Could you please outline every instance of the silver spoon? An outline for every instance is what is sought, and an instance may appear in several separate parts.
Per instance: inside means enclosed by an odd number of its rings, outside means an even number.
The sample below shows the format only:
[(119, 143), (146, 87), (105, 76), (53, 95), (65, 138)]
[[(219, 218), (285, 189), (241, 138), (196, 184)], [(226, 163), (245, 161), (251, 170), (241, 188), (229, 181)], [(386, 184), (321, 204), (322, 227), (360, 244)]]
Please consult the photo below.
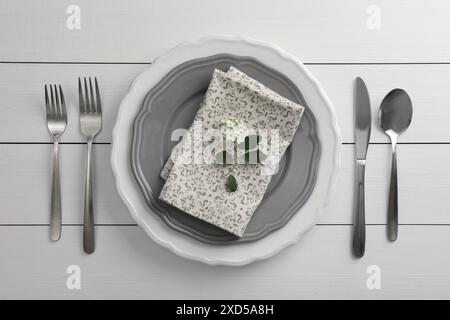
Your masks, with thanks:
[(383, 100), (379, 112), (379, 118), (381, 127), (390, 138), (392, 146), (392, 154), (391, 175), (388, 208), (388, 224), (387, 233), (389, 241), (396, 241), (398, 234), (398, 200), (397, 167), (396, 145), (399, 135), (409, 127), (412, 117), (412, 104), (409, 96), (403, 89), (393, 89)]

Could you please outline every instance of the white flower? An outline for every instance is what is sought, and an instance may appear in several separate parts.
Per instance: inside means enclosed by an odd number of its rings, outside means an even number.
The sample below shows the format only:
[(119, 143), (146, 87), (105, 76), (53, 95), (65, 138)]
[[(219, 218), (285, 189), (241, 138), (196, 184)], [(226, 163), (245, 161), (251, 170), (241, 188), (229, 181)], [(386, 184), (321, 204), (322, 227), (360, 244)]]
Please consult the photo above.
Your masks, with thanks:
[(220, 125), (220, 129), (223, 136), (224, 137), (228, 140), (235, 141), (242, 140), (247, 134), (249, 130), (249, 129), (245, 124), (243, 121), (233, 118), (229, 118), (221, 121)]

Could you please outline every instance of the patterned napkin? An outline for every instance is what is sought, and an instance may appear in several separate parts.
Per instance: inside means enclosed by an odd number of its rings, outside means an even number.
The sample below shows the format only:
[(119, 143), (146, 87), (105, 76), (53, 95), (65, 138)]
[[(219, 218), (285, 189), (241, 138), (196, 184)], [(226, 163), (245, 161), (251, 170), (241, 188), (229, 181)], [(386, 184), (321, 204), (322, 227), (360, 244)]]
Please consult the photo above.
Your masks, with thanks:
[[(215, 70), (206, 94), (191, 126), (187, 131), (181, 142), (174, 147), (169, 158), (162, 169), (161, 177), (166, 180), (159, 198), (169, 204), (193, 216), (215, 225), (236, 235), (242, 237), (251, 218), (264, 195), (279, 160), (293, 139), (304, 111), (303, 107), (281, 96), (232, 66), (226, 73), (219, 70)], [(217, 163), (225, 149), (231, 158), (232, 165), (225, 166)], [(232, 191), (227, 179), (231, 174), (234, 178), (238, 189)], [(248, 156), (254, 146), (263, 152), (258, 160), (254, 150), (252, 156)], [(245, 140), (245, 137), (259, 138)]]

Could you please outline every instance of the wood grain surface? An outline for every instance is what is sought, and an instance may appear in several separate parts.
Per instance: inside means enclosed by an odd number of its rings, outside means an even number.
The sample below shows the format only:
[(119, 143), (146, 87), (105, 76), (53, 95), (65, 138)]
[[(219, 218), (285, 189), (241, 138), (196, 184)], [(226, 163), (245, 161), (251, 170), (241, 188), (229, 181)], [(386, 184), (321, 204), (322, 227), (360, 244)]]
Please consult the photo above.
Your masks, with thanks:
[[(0, 5), (0, 298), (155, 298), (247, 298), (251, 299), (294, 298), (450, 298), (449, 250), (450, 236), (450, 125), (450, 18), (450, 2), (445, 0), (422, 1), (314, 0), (228, 0), (145, 0), (5, 1)], [(216, 34), (245, 35), (277, 44), (302, 60), (323, 85), (336, 109), (343, 137), (342, 165), (332, 202), (318, 224), (297, 244), (268, 260), (240, 268), (212, 267), (180, 258), (151, 241), (133, 221), (118, 195), (110, 165), (111, 135), (119, 105), (132, 80), (160, 54), (180, 42)], [(79, 132), (76, 82), (78, 77), (92, 75), (100, 79), (105, 124), (94, 148), (95, 172), (95, 200), (98, 248), (92, 256), (82, 254), (81, 234), (85, 145)], [(372, 104), (373, 127), (367, 162), (367, 254), (362, 260), (352, 259), (350, 248), (354, 183), (353, 80), (356, 75), (366, 80)], [(405, 89), (413, 100), (414, 116), (411, 127), (401, 138), (398, 150), (400, 223), (399, 240), (393, 244), (386, 240), (386, 215), (390, 154), (388, 141), (376, 122), (380, 102), (389, 91), (398, 87)], [(47, 83), (61, 83), (65, 93), (69, 116), (69, 123), (61, 150), (63, 229), (61, 241), (54, 243), (48, 241), (51, 159), (51, 140), (45, 124), (43, 86)], [(70, 265), (79, 265), (81, 272), (81, 290), (69, 290), (66, 285)], [(81, 16), (80, 29), (70, 30), (66, 26), (69, 5), (78, 5)], [(372, 265), (380, 268), (382, 288), (373, 291), (367, 287)], [(374, 14), (380, 23), (374, 27)]]

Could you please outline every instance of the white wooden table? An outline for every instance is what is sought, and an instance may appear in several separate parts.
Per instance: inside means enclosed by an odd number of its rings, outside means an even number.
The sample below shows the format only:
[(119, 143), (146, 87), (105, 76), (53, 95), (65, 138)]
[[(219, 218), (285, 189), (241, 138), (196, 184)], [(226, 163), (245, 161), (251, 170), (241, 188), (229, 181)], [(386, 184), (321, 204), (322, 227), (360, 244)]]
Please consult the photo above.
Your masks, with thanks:
[[(349, 298), (450, 298), (450, 125), (450, 2), (446, 0), (413, 1), (365, 0), (320, 1), (316, 0), (165, 0), (115, 1), (0, 0), (0, 298)], [(161, 53), (180, 42), (214, 34), (240, 34), (275, 43), (298, 56), (322, 83), (336, 108), (343, 137), (342, 166), (332, 203), (318, 225), (297, 244), (268, 260), (240, 268), (213, 267), (182, 259), (153, 243), (133, 221), (117, 193), (110, 164), (111, 134), (119, 104), (133, 78)], [(76, 82), (79, 75), (97, 75), (101, 80), (104, 110), (104, 127), (95, 144), (97, 248), (95, 254), (86, 257), (81, 248), (84, 157), (84, 146), (79, 132)], [(353, 259), (350, 252), (353, 197), (354, 162), (353, 127), (353, 78), (358, 75), (366, 80), (372, 102), (374, 120), (367, 167), (367, 255), (361, 260)], [(399, 147), (399, 197), (400, 215), (399, 240), (393, 244), (386, 240), (385, 230), (390, 154), (389, 142), (376, 124), (378, 106), (385, 94), (396, 86), (408, 90), (414, 105), (414, 118)], [(48, 238), (51, 159), (51, 140), (45, 124), (43, 85), (51, 82), (62, 83), (69, 110), (69, 126), (63, 138), (62, 155), (63, 228), (61, 240), (54, 244)], [(67, 288), (68, 266), (79, 266), (81, 271), (81, 290)], [(80, 8), (80, 30), (72, 18), (72, 4)], [(378, 272), (381, 276), (381, 289), (366, 285)]]

